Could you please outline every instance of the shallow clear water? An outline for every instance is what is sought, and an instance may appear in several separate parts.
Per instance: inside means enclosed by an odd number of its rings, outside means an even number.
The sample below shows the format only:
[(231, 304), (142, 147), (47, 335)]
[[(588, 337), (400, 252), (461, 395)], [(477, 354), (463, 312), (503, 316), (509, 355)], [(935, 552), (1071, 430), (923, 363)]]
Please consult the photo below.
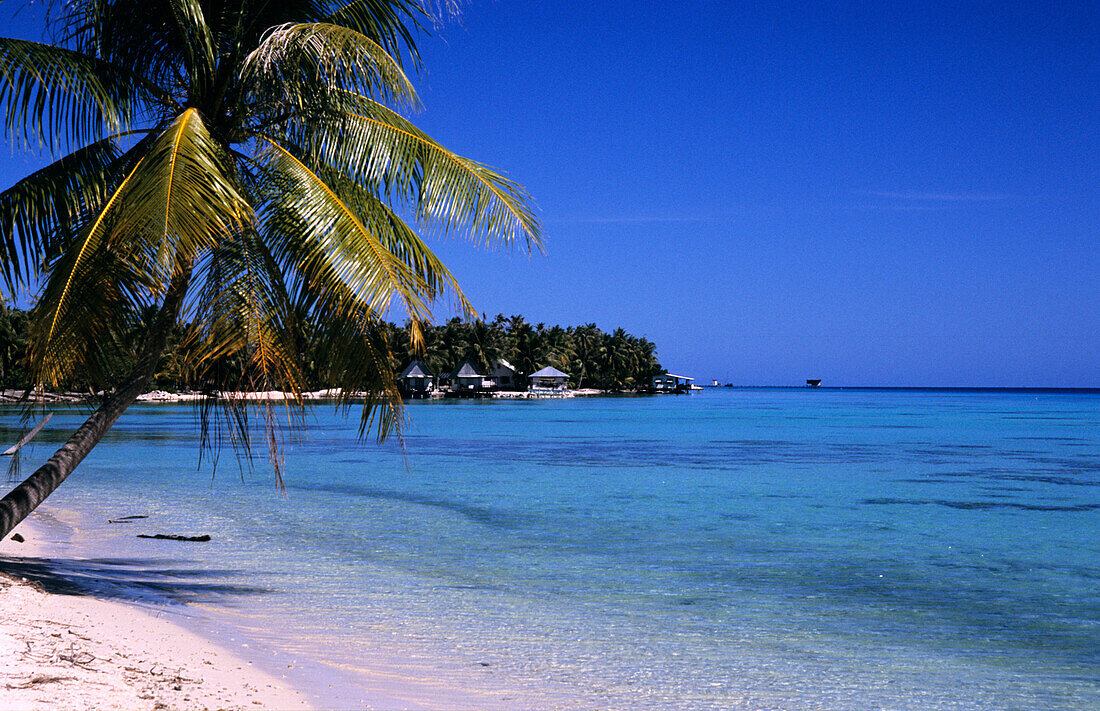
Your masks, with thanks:
[[(689, 396), (531, 401), (410, 403), (404, 455), (398, 445), (357, 444), (354, 425), (319, 406), (310, 433), (286, 448), (286, 498), (276, 493), (266, 466), (241, 477), (227, 451), (216, 476), (197, 468), (197, 435), (191, 406), (134, 407), (49, 502), (84, 513), (73, 540), (111, 540), (112, 558), (86, 562), (87, 580), (129, 596), (198, 602), (210, 631), (265, 649), (273, 661), (333, 703), (352, 705), (387, 697), (360, 670), (381, 668), (451, 686), (481, 689), (504, 705), (589, 708), (962, 709), (1100, 709), (1100, 393), (745, 389), (715, 389)], [(42, 458), (80, 419), (56, 416), (25, 463)], [(134, 533), (212, 533), (209, 545), (134, 539)], [(14, 442), (19, 419), (9, 412), (1, 422)], [(151, 516), (126, 525), (105, 522), (132, 513)]]

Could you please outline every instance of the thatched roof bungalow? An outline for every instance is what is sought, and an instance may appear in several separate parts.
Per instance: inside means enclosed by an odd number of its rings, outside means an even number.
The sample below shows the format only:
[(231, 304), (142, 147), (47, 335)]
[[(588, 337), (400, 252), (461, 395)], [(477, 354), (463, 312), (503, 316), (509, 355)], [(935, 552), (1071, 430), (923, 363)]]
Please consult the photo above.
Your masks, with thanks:
[(555, 368), (547, 366), (529, 376), (530, 389), (565, 389), (568, 383), (569, 375)]
[(431, 392), (435, 383), (435, 378), (429, 367), (423, 361), (414, 360), (404, 369), (398, 378), (399, 390), (406, 396), (421, 396)]
[(464, 360), (450, 375), (452, 390), (457, 391), (471, 391), (484, 389), (490, 387), (490, 382), (484, 375), (480, 373), (470, 360)]

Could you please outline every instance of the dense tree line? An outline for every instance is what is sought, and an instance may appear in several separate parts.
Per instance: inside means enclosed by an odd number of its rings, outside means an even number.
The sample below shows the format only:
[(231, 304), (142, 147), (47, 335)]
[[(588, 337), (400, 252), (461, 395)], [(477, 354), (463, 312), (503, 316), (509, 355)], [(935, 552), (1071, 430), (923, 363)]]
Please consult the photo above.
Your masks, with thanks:
[(424, 329), (424, 353), (418, 354), (410, 348), (406, 328), (393, 327), (390, 332), (390, 349), (398, 369), (417, 358), (426, 362), (436, 375), (449, 373), (465, 359), (469, 359), (483, 373), (488, 373), (493, 363), (502, 358), (518, 370), (520, 385), (524, 385), (526, 376), (546, 366), (551, 366), (570, 375), (570, 385), (575, 388), (595, 388), (611, 390), (628, 390), (649, 386), (652, 376), (664, 372), (656, 356), (656, 345), (643, 337), (636, 337), (619, 328), (608, 334), (591, 323), (575, 327), (547, 326), (543, 323), (530, 324), (522, 316), (497, 316), (491, 321), (464, 321), (458, 318)]
[[(465, 321), (459, 318), (424, 328), (424, 348), (419, 352), (412, 348), (407, 326), (387, 324), (381, 331), (391, 358), (389, 366), (396, 375), (412, 360), (423, 360), (436, 375), (448, 374), (464, 360), (468, 359), (485, 374), (496, 360), (505, 360), (517, 369), (521, 386), (526, 376), (548, 365), (569, 374), (571, 387), (624, 391), (648, 386), (653, 375), (664, 372), (656, 356), (656, 345), (643, 337), (636, 337), (619, 328), (608, 334), (592, 323), (568, 328), (529, 323), (521, 316), (498, 316), (491, 321)], [(244, 377), (239, 354), (225, 360), (205, 373), (219, 373), (219, 383), (201, 382), (194, 378), (184, 356), (185, 327), (177, 327), (169, 337), (168, 346), (158, 363), (154, 387), (174, 391), (230, 387)], [(26, 368), (28, 312), (0, 305), (0, 387), (21, 389), (27, 386)], [(300, 347), (305, 355), (307, 386), (313, 390), (331, 386), (325, 375), (329, 368), (324, 343), (306, 336)], [(119, 353), (136, 352), (148, 324), (139, 324), (123, 332), (103, 335), (120, 342)], [(267, 389), (264, 383), (254, 383), (255, 389)]]

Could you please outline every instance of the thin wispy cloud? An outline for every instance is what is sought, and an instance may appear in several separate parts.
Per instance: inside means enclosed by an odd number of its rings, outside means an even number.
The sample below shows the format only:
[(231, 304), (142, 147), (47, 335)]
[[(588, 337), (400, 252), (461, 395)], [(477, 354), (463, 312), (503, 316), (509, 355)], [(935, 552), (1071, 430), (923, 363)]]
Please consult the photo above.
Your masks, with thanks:
[(962, 203), (945, 203), (947, 202), (934, 203), (919, 203), (865, 204), (852, 206), (849, 209), (864, 211), (909, 212), (941, 212), (958, 209)]
[(907, 191), (855, 191), (861, 195), (896, 200), (914, 202), (962, 203), (969, 202), (993, 202), (1007, 200), (1015, 197), (1009, 194), (995, 193), (951, 193)]
[(604, 217), (582, 217), (544, 220), (548, 224), (664, 224), (687, 223), (710, 223), (717, 222), (727, 218), (691, 216), (608, 216)]

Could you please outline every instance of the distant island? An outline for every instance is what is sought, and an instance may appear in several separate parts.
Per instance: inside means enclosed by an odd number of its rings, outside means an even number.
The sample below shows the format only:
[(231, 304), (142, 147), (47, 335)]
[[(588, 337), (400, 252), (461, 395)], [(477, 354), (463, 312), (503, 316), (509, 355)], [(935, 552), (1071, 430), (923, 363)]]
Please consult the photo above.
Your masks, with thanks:
[(497, 315), (493, 320), (464, 321), (458, 318), (425, 329), (423, 353), (411, 350), (408, 330), (404, 327), (390, 326), (390, 348), (399, 376), (412, 362), (421, 361), (433, 376), (455, 389), (460, 388), (463, 365), (467, 364), (465, 386), (473, 385), (471, 370), (494, 381), (494, 385), (504, 390), (525, 390), (536, 383), (531, 379), (543, 370), (550, 383), (558, 374), (569, 376), (565, 384), (572, 389), (593, 389), (619, 392), (650, 388), (653, 377), (665, 372), (656, 356), (656, 345), (643, 337), (635, 337), (619, 327), (608, 334), (592, 323), (570, 327), (527, 322), (524, 317)]
[[(593, 323), (567, 327), (528, 322), (523, 316), (501, 314), (490, 320), (465, 321), (457, 317), (423, 329), (423, 349), (418, 352), (412, 348), (408, 326), (384, 322), (379, 329), (390, 356), (390, 369), (397, 379), (415, 363), (432, 378), (433, 389), (441, 386), (449, 392), (460, 390), (459, 373), (465, 366), (466, 386), (474, 385), (473, 375), (485, 378), (483, 389), (506, 391), (526, 391), (534, 384), (531, 379), (542, 371), (548, 376), (545, 385), (563, 385), (571, 390), (621, 392), (647, 391), (653, 388), (654, 377), (666, 373), (657, 357), (657, 344), (617, 328), (608, 334)], [(29, 382), (24, 365), (27, 356), (29, 319), (27, 310), (5, 308), (0, 311), (0, 389), (7, 391), (25, 390)], [(152, 388), (165, 393), (197, 392), (210, 389), (192, 376), (183, 355), (187, 327), (181, 326), (173, 333), (158, 365)], [(307, 366), (305, 390), (324, 391), (334, 385), (323, 380), (323, 344), (307, 340), (300, 345)], [(221, 365), (223, 372), (240, 368), (231, 358)], [(141, 333), (131, 334), (135, 353)]]

